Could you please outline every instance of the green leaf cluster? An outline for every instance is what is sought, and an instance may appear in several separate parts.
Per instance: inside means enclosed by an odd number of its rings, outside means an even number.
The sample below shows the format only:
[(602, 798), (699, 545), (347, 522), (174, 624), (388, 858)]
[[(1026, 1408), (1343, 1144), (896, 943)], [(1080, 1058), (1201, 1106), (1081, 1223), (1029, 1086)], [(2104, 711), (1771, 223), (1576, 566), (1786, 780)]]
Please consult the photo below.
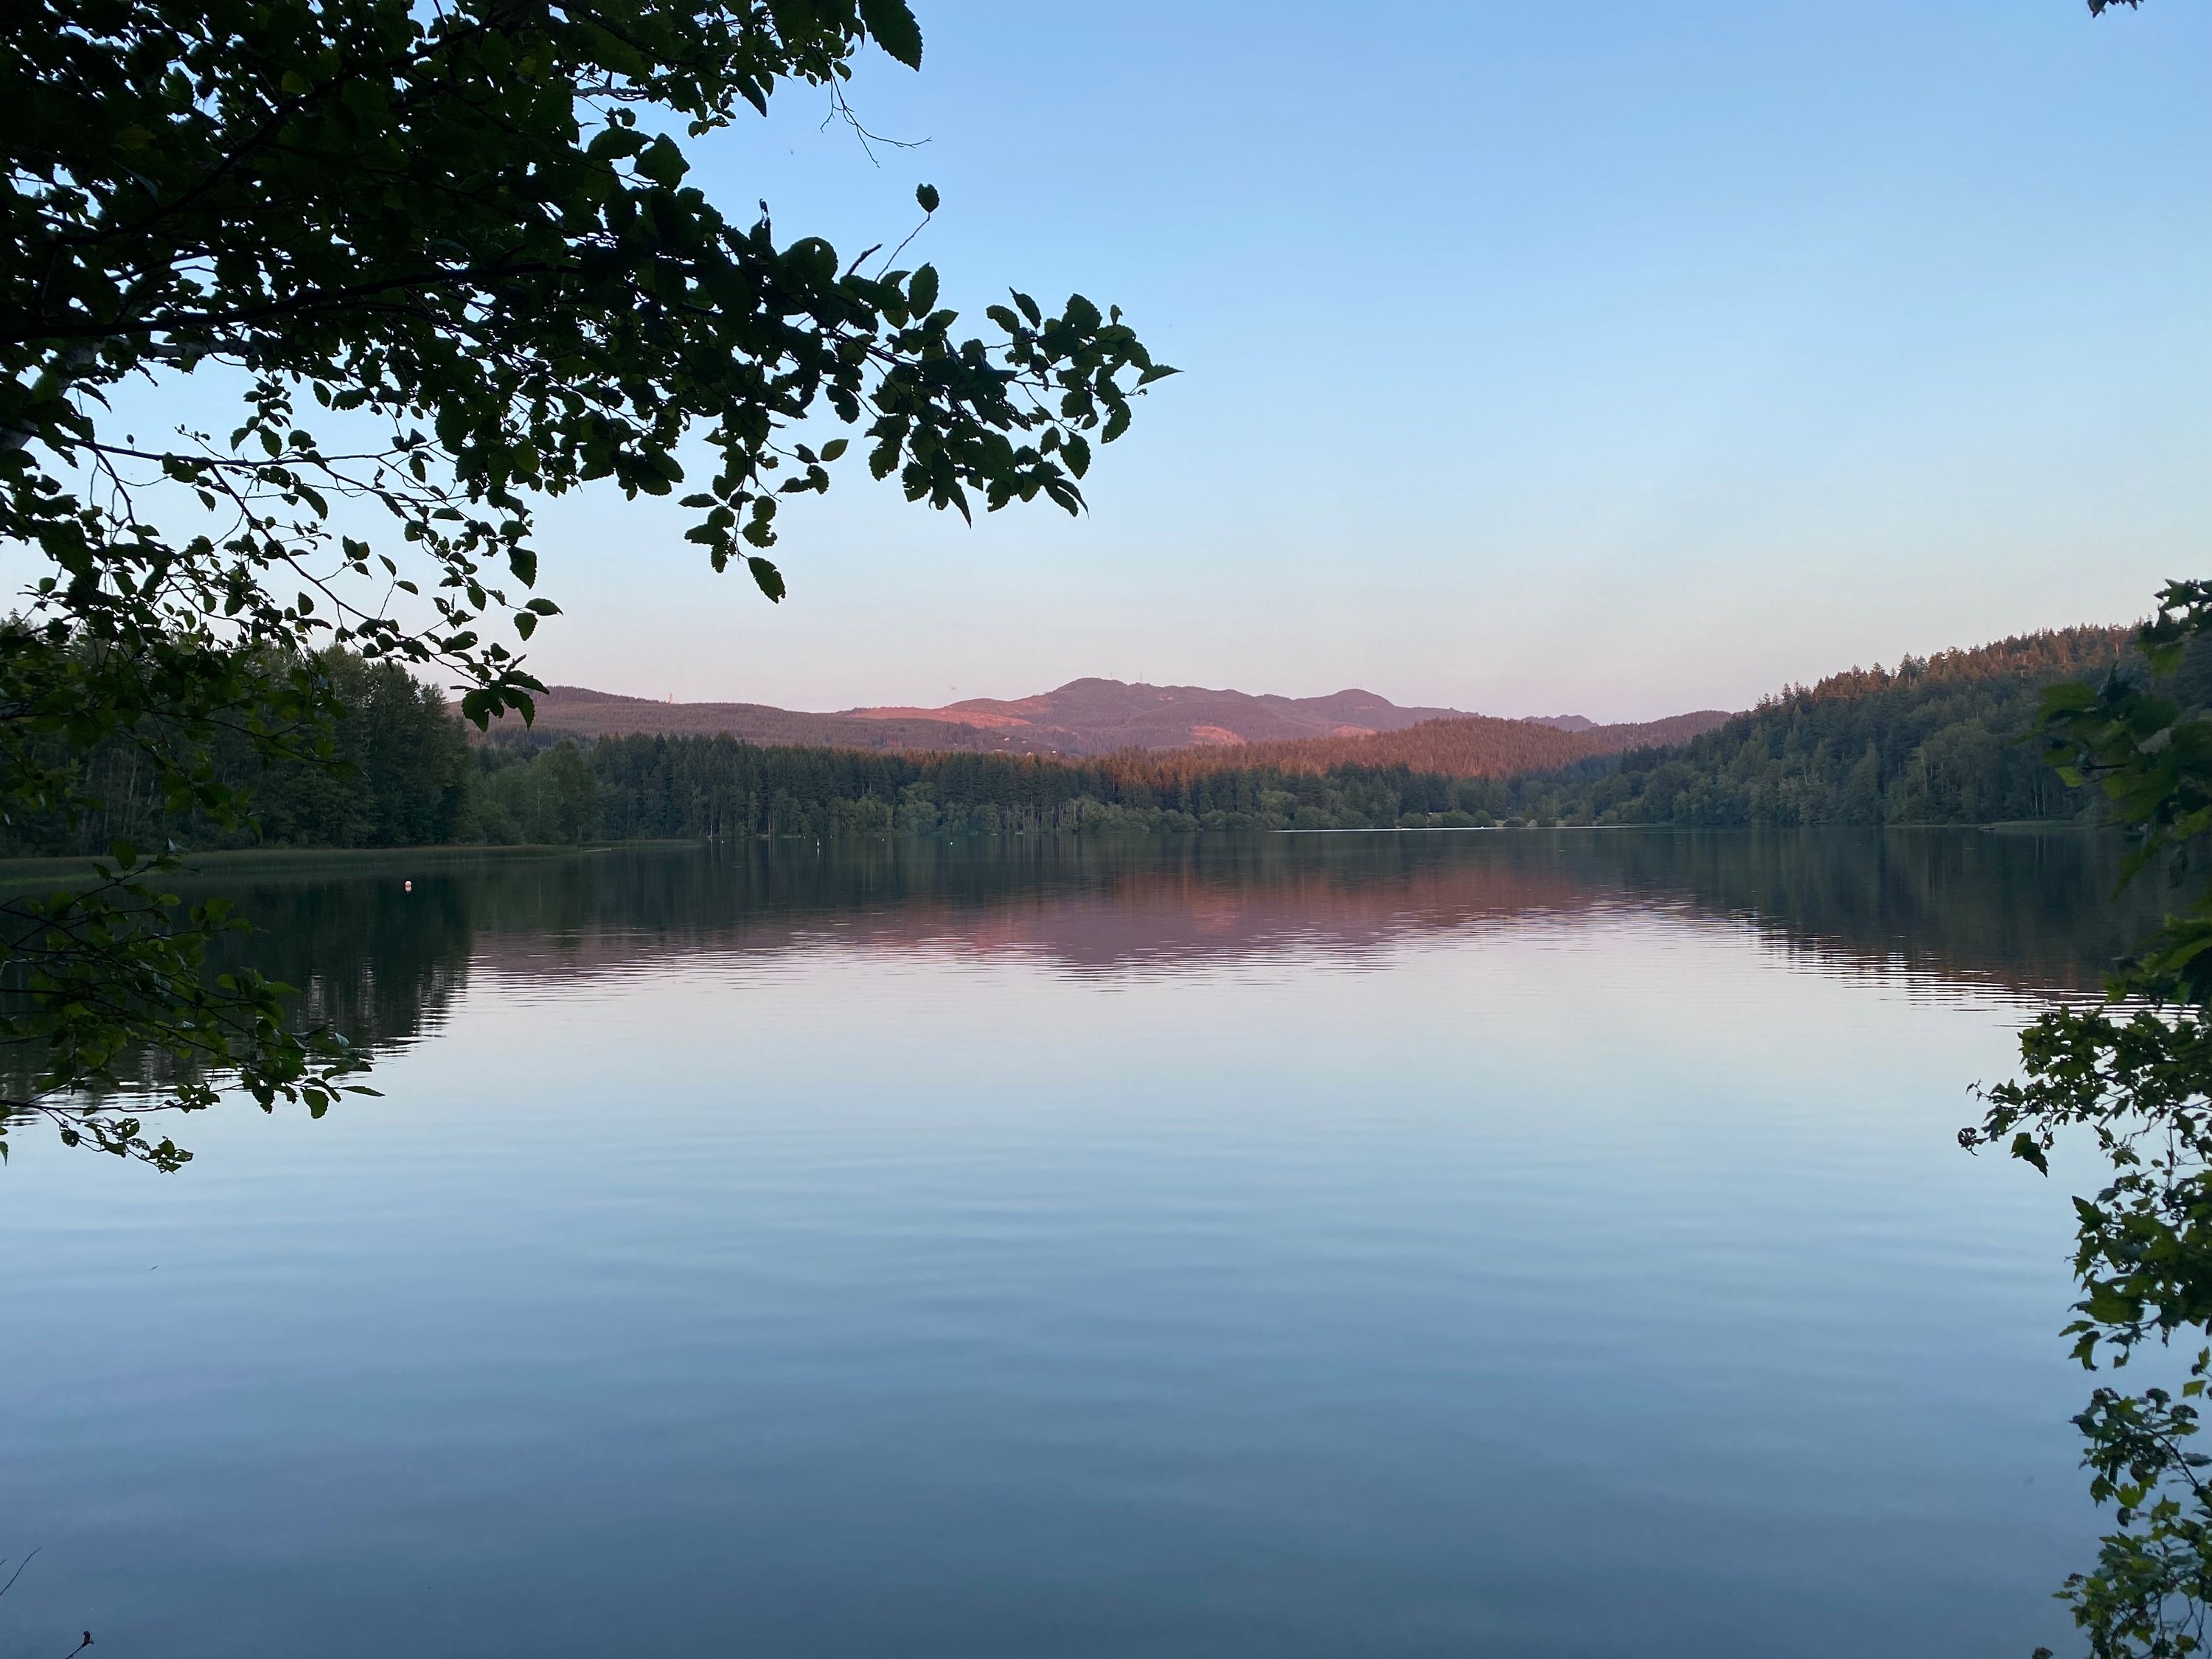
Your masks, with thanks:
[(2157, 935), (2115, 973), (2102, 1006), (2057, 1008), (2039, 1018), (2021, 1036), (2021, 1077), (1986, 1090), (1984, 1118), (1960, 1133), (1969, 1150), (1994, 1146), (2046, 1175), (2061, 1137), (2086, 1133), (2108, 1176), (2094, 1195), (2077, 1198), (2074, 1269), (2081, 1293), (2066, 1332), (2082, 1365), (2121, 1367), (2186, 1337), (2197, 1350), (2178, 1387), (2099, 1388), (2079, 1418), (2094, 1498), (2113, 1507), (2117, 1523), (2092, 1570), (2072, 1576), (2063, 1592), (2096, 1656), (2183, 1656), (2203, 1651), (2212, 1592), (2212, 1458), (2196, 1449), (2212, 1340), (2212, 980), (2203, 951), (2212, 939), (2212, 890), (2203, 878), (2212, 801), (2212, 583), (2185, 580), (2163, 589), (2156, 617), (2139, 632), (2140, 659), (2120, 663), (2096, 685), (2062, 682), (2044, 691), (2039, 731), (2048, 761), (2070, 786), (2094, 791), (2134, 839), (2125, 878), (2162, 868), (2178, 902)]

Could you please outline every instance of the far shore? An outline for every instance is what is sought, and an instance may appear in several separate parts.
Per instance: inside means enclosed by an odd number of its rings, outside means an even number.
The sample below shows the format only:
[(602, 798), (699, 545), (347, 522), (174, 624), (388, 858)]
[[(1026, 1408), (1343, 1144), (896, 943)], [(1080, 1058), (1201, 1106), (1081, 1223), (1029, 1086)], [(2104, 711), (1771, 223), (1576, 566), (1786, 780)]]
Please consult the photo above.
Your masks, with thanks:
[[(384, 866), (410, 869), (502, 860), (566, 858), (628, 848), (708, 845), (698, 838), (641, 838), (618, 842), (494, 845), (450, 843), (388, 848), (269, 847), (205, 850), (179, 854), (179, 873), (189, 875), (211, 867), (236, 872), (293, 872), (325, 866)], [(1778, 832), (1777, 825), (1690, 826), (1660, 824), (1502, 824), (1477, 826), (1416, 825), (1252, 831), (1248, 833), (1303, 836), (1491, 833), (1544, 830), (1672, 830), (1677, 833), (1738, 835)], [(0, 888), (19, 888), (54, 877), (81, 877), (105, 854), (0, 858)], [(2096, 833), (2106, 827), (2066, 820), (2011, 820), (1978, 824), (1903, 823), (1863, 827), (1887, 830), (2050, 835)], [(1200, 836), (1231, 832), (1127, 828), (1090, 833), (1111, 836)], [(909, 839), (896, 832), (866, 832), (849, 840)], [(801, 836), (744, 839), (817, 841), (823, 838)], [(1856, 826), (1814, 825), (1804, 829), (1849, 828)], [(962, 832), (961, 839), (975, 838), (975, 832)]]
[[(265, 847), (194, 851), (179, 854), (179, 872), (187, 874), (209, 867), (249, 871), (258, 868), (292, 871), (323, 864), (364, 865), (383, 863), (417, 868), (436, 864), (501, 859), (562, 857), (605, 851), (616, 845), (676, 844), (640, 842), (618, 843), (494, 845), (448, 843), (412, 847), (369, 848)], [(0, 859), (0, 885), (17, 886), (51, 876), (81, 876), (91, 865), (106, 860), (103, 854)]]

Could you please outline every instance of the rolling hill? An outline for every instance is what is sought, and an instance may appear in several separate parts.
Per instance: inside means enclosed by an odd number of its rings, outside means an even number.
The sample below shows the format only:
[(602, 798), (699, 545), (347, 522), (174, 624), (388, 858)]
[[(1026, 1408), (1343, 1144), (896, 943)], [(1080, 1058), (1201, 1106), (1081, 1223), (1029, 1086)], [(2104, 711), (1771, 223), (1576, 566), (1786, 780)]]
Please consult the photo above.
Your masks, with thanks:
[[(755, 744), (878, 750), (981, 749), (1022, 754), (1066, 753), (1060, 745), (1033, 733), (997, 735), (983, 728), (925, 715), (915, 718), (872, 717), (802, 711), (744, 702), (664, 702), (566, 685), (552, 685), (538, 698), (534, 731), (547, 737), (606, 738), (629, 736), (709, 737), (725, 735)], [(493, 736), (518, 732), (523, 728), (512, 714), (492, 726)]]
[(1227, 750), (1190, 748), (1155, 757), (1164, 773), (1182, 777), (1234, 767), (1273, 766), (1288, 770), (1323, 773), (1342, 766), (1407, 767), (1417, 772), (1451, 777), (1504, 777), (1557, 769), (1594, 757), (1677, 744), (1722, 726), (1732, 717), (1727, 712), (1704, 709), (1651, 722), (1564, 726), (1553, 720), (1513, 720), (1472, 714), (1431, 720), (1392, 732), (1250, 744)]
[(841, 719), (903, 721), (921, 720), (954, 724), (988, 732), (1018, 732), (1057, 743), (1066, 754), (1102, 754), (1125, 749), (1177, 749), (1196, 745), (1228, 745), (1320, 737), (1352, 737), (1398, 730), (1427, 720), (1460, 716), (1463, 710), (1401, 707), (1373, 693), (1351, 688), (1326, 696), (1297, 698), (1181, 685), (1158, 686), (1093, 678), (1079, 679), (1039, 696), (1017, 700), (972, 699), (937, 708), (889, 708), (850, 709)]
[[(1451, 776), (1502, 776), (1645, 745), (1682, 742), (1723, 722), (1725, 713), (1704, 711), (1641, 725), (1599, 726), (1579, 715), (1513, 720), (1443, 708), (1401, 706), (1358, 688), (1309, 699), (1085, 678), (1036, 696), (1016, 700), (973, 699), (940, 708), (870, 707), (825, 714), (738, 702), (661, 702), (568, 686), (553, 686), (538, 700), (535, 731), (544, 735), (597, 738), (640, 735), (730, 737), (757, 744), (886, 751), (965, 751), (1075, 758), (1148, 750), (1178, 775), (1253, 763), (1318, 771), (1339, 765), (1409, 766)], [(520, 729), (512, 717), (493, 731)]]
[(878, 751), (922, 749), (1083, 757), (1133, 749), (1164, 750), (1396, 732), (1425, 721), (1463, 717), (1458, 709), (1401, 707), (1382, 697), (1355, 688), (1321, 697), (1295, 698), (1189, 686), (1161, 686), (1085, 678), (1036, 696), (1016, 700), (973, 699), (941, 708), (869, 707), (823, 714), (737, 702), (660, 702), (570, 686), (552, 686), (538, 701), (535, 729), (549, 734), (596, 738), (627, 735), (726, 735), (756, 743), (842, 747)]

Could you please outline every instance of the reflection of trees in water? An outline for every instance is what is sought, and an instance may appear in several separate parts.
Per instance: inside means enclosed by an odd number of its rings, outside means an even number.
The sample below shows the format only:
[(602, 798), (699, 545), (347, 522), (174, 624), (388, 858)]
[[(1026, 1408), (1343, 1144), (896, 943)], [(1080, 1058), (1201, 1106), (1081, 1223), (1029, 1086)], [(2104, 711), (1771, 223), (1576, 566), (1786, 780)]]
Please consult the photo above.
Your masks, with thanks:
[(958, 843), (878, 840), (828, 846), (647, 847), (572, 856), (438, 860), (411, 869), (395, 860), (224, 878), (222, 884), (262, 931), (233, 946), (264, 970), (302, 988), (306, 1013), (374, 1044), (405, 1042), (438, 1023), (472, 969), (537, 979), (639, 967), (672, 953), (764, 955), (827, 947), (1026, 957), (1061, 972), (1144, 973), (1291, 951), (1356, 960), (1403, 940), (1540, 918), (1642, 908), (1740, 921), (1850, 970), (1898, 964), (1946, 979), (2033, 990), (2092, 991), (2157, 904), (2150, 894), (2124, 908), (2106, 902), (2118, 873), (2118, 844), (2081, 835), (1816, 831), (1682, 834), (1655, 831), (1042, 840)]
[(2112, 960), (2155, 919), (2156, 892), (2109, 904), (2121, 852), (2116, 842), (2076, 834), (2009, 835), (1970, 831), (1565, 832), (1024, 840), (957, 843), (876, 840), (828, 846), (641, 847), (577, 855), (380, 857), (209, 872), (259, 931), (229, 941), (231, 956), (301, 988), (302, 1014), (380, 1048), (408, 1042), (439, 1024), (472, 969), (534, 978), (638, 968), (675, 952), (764, 956), (826, 947), (1025, 957), (1058, 971), (1109, 976), (1294, 954), (1356, 962), (1402, 941), (1529, 921), (1638, 908), (1738, 921), (1851, 971), (1899, 964), (1945, 979), (2029, 990), (2094, 991)]
[(1594, 836), (1595, 856), (1618, 864), (1625, 886), (1642, 896), (1678, 896), (1703, 914), (1741, 917), (1795, 945), (1835, 957), (1844, 966), (1893, 961), (1942, 977), (2035, 991), (2097, 992), (2119, 956), (2136, 945), (2160, 912), (2163, 896), (2149, 878), (2115, 902), (2124, 848), (2118, 838), (2073, 832), (2018, 833), (1931, 830), (1888, 832), (1834, 830), (1668, 836)]
[(1404, 938), (1529, 917), (1634, 906), (1740, 920), (1848, 966), (1901, 962), (1936, 975), (2029, 989), (2093, 990), (2157, 905), (2151, 893), (2113, 907), (2118, 846), (2085, 835), (1817, 831), (1680, 833), (1652, 831), (1053, 840), (955, 846), (882, 841), (822, 850), (749, 845), (711, 854), (640, 852), (550, 869), (514, 896), (521, 908), (487, 907), (478, 957), (510, 972), (536, 973), (632, 961), (670, 948), (773, 951), (830, 939), (883, 948), (923, 945), (980, 953), (1022, 952), (1073, 971), (1113, 972), (1304, 947), (1354, 955)]
[[(170, 884), (187, 904), (219, 890), (255, 931), (222, 935), (207, 959), (210, 974), (245, 963), (300, 990), (295, 1006), (303, 1024), (329, 1024), (355, 1040), (384, 1046), (411, 1038), (439, 1021), (465, 979), (472, 936), (469, 876), (456, 874), (443, 883), (416, 878), (412, 893), (403, 890), (404, 872), (385, 874), (387, 866), (326, 860), (289, 876), (234, 866), (215, 880), (187, 872)], [(0, 1053), (0, 1093), (34, 1093), (35, 1054)], [(149, 1058), (128, 1068), (138, 1085), (151, 1090), (170, 1079)], [(18, 986), (0, 976), (0, 995), (21, 994)]]
[(329, 1024), (353, 1038), (387, 1043), (411, 1039), (441, 1019), (466, 977), (476, 922), (473, 868), (416, 875), (408, 892), (404, 868), (380, 864), (373, 874), (324, 871), (317, 877), (223, 878), (222, 889), (256, 931), (225, 940), (225, 959), (246, 962), (300, 990), (299, 1012), (305, 1024)]

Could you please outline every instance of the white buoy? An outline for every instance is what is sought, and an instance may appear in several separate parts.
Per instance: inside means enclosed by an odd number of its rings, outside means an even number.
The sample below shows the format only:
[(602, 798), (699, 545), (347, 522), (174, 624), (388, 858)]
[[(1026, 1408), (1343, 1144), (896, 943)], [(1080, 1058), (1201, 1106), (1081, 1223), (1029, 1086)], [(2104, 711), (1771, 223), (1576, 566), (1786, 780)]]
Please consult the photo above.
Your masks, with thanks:
[(411, 879), (403, 881), (403, 891), (411, 892), (412, 889)]

